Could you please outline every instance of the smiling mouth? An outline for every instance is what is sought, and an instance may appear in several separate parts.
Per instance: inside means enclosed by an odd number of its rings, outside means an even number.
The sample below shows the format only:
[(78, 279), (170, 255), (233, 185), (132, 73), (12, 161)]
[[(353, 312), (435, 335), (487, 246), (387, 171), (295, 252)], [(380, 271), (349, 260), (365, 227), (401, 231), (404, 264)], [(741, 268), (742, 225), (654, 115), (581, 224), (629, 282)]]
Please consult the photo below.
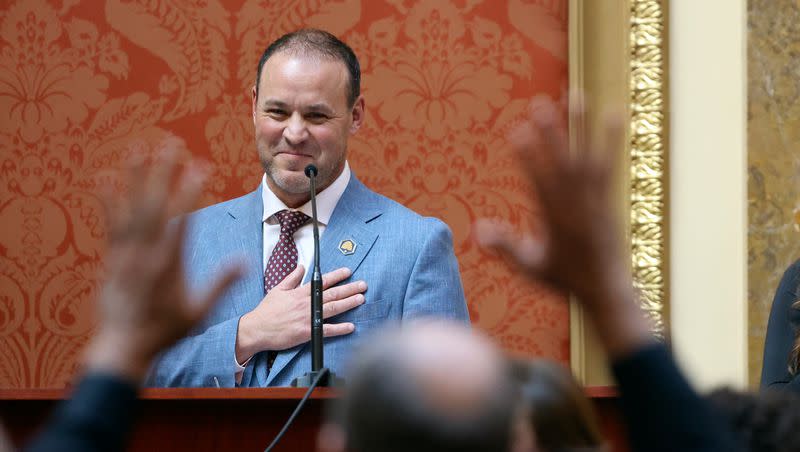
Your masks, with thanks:
[(301, 157), (314, 158), (310, 155), (301, 153), (291, 152), (287, 152), (283, 151), (285, 152), (279, 152), (275, 155), (287, 155), (297, 157)]

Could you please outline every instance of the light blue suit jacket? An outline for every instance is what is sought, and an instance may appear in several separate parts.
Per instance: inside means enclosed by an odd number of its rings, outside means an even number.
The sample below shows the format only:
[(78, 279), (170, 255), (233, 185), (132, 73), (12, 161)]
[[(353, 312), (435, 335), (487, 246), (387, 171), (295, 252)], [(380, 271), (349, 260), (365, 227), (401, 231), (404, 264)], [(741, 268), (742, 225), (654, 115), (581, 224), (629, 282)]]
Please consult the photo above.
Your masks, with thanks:
[[(355, 346), (387, 322), (427, 316), (453, 319), (470, 323), (449, 228), (438, 219), (423, 217), (399, 204), (368, 189), (352, 175), (349, 184), (340, 199), (321, 238), (320, 258), (322, 274), (341, 267), (348, 267), (354, 274), (346, 281), (365, 280), (368, 285), (364, 305), (325, 321), (332, 323), (349, 321), (355, 323), (355, 332), (349, 335), (325, 339), (324, 352), (325, 365), (338, 375), (345, 377), (346, 361)], [(235, 262), (244, 260), (248, 272), (227, 293), (197, 331), (162, 354), (151, 370), (147, 385), (161, 387), (234, 387), (236, 336), (240, 317), (255, 308), (264, 296), (262, 265), (262, 221), (263, 203), (260, 185), (257, 190), (242, 197), (205, 208), (190, 215), (185, 254), (185, 262), (189, 288), (202, 291), (215, 281), (220, 270)], [(310, 371), (310, 349), (308, 343), (278, 353), (271, 370), (267, 370), (262, 354), (256, 355), (247, 367), (240, 385), (257, 387), (290, 385), (292, 379)], [(340, 242), (350, 239), (357, 244), (354, 253), (347, 255), (339, 250)]]

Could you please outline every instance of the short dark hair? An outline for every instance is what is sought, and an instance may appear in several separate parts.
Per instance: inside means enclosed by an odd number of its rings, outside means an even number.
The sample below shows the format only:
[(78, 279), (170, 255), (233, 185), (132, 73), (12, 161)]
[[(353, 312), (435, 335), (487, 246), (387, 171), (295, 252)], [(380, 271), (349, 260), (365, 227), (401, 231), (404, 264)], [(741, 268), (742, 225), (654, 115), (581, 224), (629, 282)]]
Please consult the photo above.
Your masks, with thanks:
[(529, 422), (534, 432), (538, 448), (547, 451), (597, 451), (604, 450), (603, 439), (597, 418), (591, 402), (585, 395), (580, 385), (565, 367), (555, 362), (543, 359), (530, 360), (512, 359), (510, 361), (513, 376), (520, 386), (520, 399), (529, 414)]
[(800, 396), (786, 390), (767, 390), (760, 393), (745, 393), (726, 388), (714, 390), (707, 398), (726, 422), (727, 426), (737, 435), (740, 442), (749, 452), (775, 452), (793, 450), (800, 450)]
[(346, 94), (348, 106), (352, 107), (360, 94), (360, 85), (361, 75), (359, 62), (354, 52), (349, 46), (332, 34), (323, 30), (308, 28), (288, 33), (275, 40), (264, 50), (259, 61), (257, 69), (257, 75), (255, 83), (256, 97), (259, 93), (259, 85), (264, 65), (271, 56), (282, 51), (288, 51), (319, 56), (340, 61), (346, 66), (350, 79), (349, 88)]
[(372, 356), (349, 377), (347, 391), (334, 410), (334, 419), (346, 433), (347, 450), (354, 452), (396, 452), (412, 450), (425, 452), (442, 451), (474, 452), (490, 450), (508, 450), (516, 397), (515, 387), (508, 372), (499, 372), (502, 376), (495, 387), (488, 391), (484, 401), (472, 412), (450, 413), (426, 399), (425, 392), (414, 376), (398, 357), (390, 352), (382, 356)]

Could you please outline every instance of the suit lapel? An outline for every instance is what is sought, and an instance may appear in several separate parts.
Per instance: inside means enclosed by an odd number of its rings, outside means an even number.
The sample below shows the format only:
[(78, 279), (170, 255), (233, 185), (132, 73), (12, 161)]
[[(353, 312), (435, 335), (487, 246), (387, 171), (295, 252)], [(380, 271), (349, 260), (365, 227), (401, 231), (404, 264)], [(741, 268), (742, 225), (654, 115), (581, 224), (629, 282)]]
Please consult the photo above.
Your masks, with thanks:
[[(381, 212), (374, 200), (375, 195), (356, 179), (355, 175), (351, 175), (351, 179), (346, 189), (342, 195), (320, 240), (320, 266), (323, 274), (341, 267), (347, 267), (354, 273), (367, 255), (378, 238), (378, 234), (369, 227), (367, 223), (380, 216)], [(270, 384), (299, 352), (308, 348), (308, 343), (281, 352), (277, 355), (267, 379), (266, 384)], [(355, 248), (351, 252), (343, 253), (340, 249), (340, 244), (348, 240), (355, 244)], [(311, 272), (307, 273), (304, 283), (309, 281)], [(312, 370), (309, 362), (308, 371)]]
[(223, 228), (219, 233), (230, 241), (224, 252), (230, 254), (232, 259), (240, 258), (245, 260), (246, 275), (243, 279), (246, 288), (244, 297), (239, 297), (235, 300), (236, 306), (236, 312), (248, 312), (256, 307), (264, 296), (263, 281), (263, 232), (262, 221), (263, 203), (261, 199), (261, 186), (257, 190), (239, 199), (237, 203), (232, 204), (226, 213), (227, 218), (221, 224)]
[[(222, 253), (229, 253), (232, 258), (243, 259), (246, 272), (242, 280), (243, 288), (233, 299), (236, 313), (245, 313), (254, 309), (264, 296), (263, 255), (263, 228), (262, 224), (263, 204), (261, 193), (261, 185), (256, 190), (232, 203), (225, 213), (221, 223), (220, 234), (226, 238), (226, 248)], [(242, 382), (246, 385), (252, 378), (254, 366), (247, 366), (243, 375)], [(262, 380), (266, 378), (266, 372), (264, 368)]]

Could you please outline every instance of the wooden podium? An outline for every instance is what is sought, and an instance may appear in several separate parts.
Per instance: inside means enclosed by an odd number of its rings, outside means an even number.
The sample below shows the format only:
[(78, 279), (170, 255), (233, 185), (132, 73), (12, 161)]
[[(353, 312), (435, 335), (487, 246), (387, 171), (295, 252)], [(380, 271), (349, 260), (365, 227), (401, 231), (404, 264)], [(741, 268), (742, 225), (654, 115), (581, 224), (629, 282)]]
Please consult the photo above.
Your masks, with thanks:
[[(135, 451), (181, 450), (202, 451), (230, 450), (238, 452), (263, 451), (279, 431), (305, 393), (305, 388), (229, 389), (201, 388), (184, 388), (180, 389), (147, 389), (142, 391), (138, 411), (138, 420), (133, 433), (130, 450)], [(20, 446), (44, 424), (50, 411), (67, 393), (62, 390), (0, 390), (0, 418), (15, 445)], [(315, 451), (317, 431), (323, 417), (326, 402), (336, 397), (336, 390), (318, 387), (277, 447), (277, 451)], [(612, 445), (611, 450), (623, 452), (627, 450), (615, 405), (616, 394), (612, 387), (586, 388), (587, 395), (593, 400), (606, 435)]]

